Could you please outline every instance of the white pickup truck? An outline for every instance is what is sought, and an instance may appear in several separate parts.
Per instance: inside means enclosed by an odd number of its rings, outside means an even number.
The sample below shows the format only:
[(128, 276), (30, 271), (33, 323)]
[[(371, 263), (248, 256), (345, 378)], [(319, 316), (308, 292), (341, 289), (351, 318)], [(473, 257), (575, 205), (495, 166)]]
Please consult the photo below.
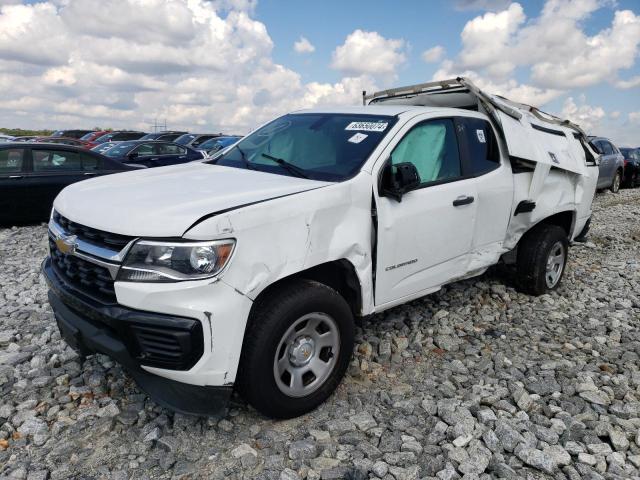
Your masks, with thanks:
[(156, 401), (175, 410), (199, 415), (219, 413), (235, 387), (254, 408), (267, 415), (286, 419), (310, 411), (331, 395), (345, 373), (354, 345), (354, 317), (370, 315), (434, 292), (447, 283), (481, 274), (499, 261), (514, 262), (521, 289), (535, 296), (558, 288), (566, 264), (570, 242), (587, 231), (598, 173), (596, 157), (579, 127), (526, 106), (484, 93), (467, 80), (459, 79), (385, 91), (364, 97), (365, 106), (297, 111), (277, 118), (207, 161), (95, 178), (69, 186), (56, 198), (49, 226), (50, 252), (42, 267), (50, 287), (49, 299), (63, 337), (83, 354), (102, 352), (121, 362)]

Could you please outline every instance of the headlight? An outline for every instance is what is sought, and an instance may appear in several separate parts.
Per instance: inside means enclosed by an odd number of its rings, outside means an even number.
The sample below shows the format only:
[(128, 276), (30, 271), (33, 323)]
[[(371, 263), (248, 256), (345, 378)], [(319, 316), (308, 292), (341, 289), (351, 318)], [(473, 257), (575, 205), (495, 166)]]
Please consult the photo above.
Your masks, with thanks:
[(235, 244), (235, 240), (229, 239), (220, 241), (178, 243), (149, 241), (145, 240), (136, 242), (128, 253), (119, 272), (117, 280), (124, 281), (149, 282), (171, 282), (209, 278), (218, 274), (226, 265), (231, 257)]

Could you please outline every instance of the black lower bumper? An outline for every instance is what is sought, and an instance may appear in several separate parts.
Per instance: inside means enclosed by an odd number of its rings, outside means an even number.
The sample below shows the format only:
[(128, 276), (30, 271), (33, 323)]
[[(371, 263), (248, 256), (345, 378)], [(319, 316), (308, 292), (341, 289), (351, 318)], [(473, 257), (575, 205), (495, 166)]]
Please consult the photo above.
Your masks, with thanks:
[[(153, 331), (154, 325), (166, 328), (167, 324), (177, 327), (181, 326), (185, 319), (129, 309), (118, 305), (102, 305), (94, 300), (83, 295), (68, 285), (57, 275), (48, 257), (42, 265), (42, 270), (49, 286), (48, 298), (61, 334), (67, 343), (82, 355), (97, 353), (106, 354), (124, 366), (142, 389), (146, 391), (154, 401), (172, 410), (187, 414), (216, 416), (223, 414), (232, 393), (232, 386), (199, 386), (182, 383), (152, 374), (142, 368), (144, 360), (144, 346), (134, 345), (140, 343), (135, 339), (136, 333), (142, 326)], [(122, 332), (127, 332), (125, 339)]]

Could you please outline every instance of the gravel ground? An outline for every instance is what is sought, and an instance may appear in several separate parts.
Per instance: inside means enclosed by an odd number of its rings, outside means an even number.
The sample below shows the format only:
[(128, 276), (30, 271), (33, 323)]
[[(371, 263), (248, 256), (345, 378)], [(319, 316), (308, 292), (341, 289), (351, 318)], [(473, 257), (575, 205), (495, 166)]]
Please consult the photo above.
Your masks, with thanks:
[(497, 269), (483, 276), (446, 287), (438, 293), (368, 319), (358, 329), (356, 354), (343, 385), (325, 405), (305, 417), (288, 421), (269, 421), (238, 401), (224, 420), (202, 419), (171, 413), (150, 401), (116, 363), (101, 355), (88, 358), (83, 364), (60, 338), (46, 300), (46, 288), (38, 267), (46, 252), (46, 226), (0, 229), (0, 475), (18, 479), (105, 478), (255, 478), (274, 479), (363, 478), (405, 479), (566, 478), (571, 479), (640, 478), (640, 190), (625, 190), (618, 194), (598, 194), (590, 242), (574, 245), (562, 286), (556, 293), (535, 298), (518, 293), (510, 286), (508, 273)]

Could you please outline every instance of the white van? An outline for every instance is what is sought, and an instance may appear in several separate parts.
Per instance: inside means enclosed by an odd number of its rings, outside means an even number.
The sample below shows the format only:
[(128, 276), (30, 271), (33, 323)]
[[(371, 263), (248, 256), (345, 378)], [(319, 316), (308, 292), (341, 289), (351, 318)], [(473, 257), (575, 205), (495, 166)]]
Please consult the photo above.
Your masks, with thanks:
[(211, 159), (201, 162), (114, 175), (84, 181), (67, 187), (56, 199), (49, 227), (51, 253), (42, 266), (50, 287), (49, 299), (63, 337), (83, 354), (102, 352), (124, 364), (140, 384), (158, 402), (175, 410), (196, 414), (220, 413), (234, 387), (259, 411), (273, 417), (293, 417), (310, 411), (330, 396), (343, 377), (354, 347), (354, 317), (373, 314), (436, 291), (449, 282), (478, 275), (501, 260), (514, 263), (522, 290), (536, 296), (559, 287), (571, 242), (587, 230), (598, 173), (595, 156), (578, 126), (481, 91), (464, 78), (380, 92), (364, 98), (364, 106), (300, 110), (273, 120)]

